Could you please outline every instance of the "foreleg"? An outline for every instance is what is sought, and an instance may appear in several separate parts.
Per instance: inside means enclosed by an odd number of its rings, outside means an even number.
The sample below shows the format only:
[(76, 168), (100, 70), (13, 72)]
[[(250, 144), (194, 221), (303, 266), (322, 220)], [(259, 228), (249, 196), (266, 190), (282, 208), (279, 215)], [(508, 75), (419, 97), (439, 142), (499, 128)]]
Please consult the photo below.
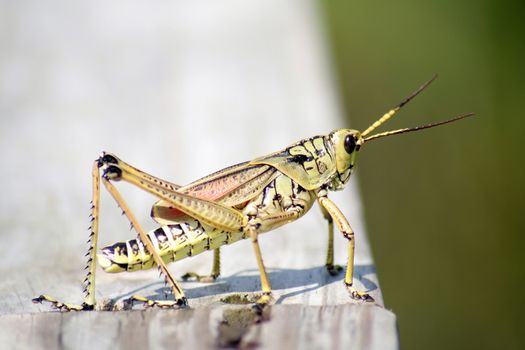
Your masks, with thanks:
[(353, 285), (354, 256), (355, 250), (355, 244), (354, 233), (347, 220), (337, 206), (329, 199), (325, 196), (320, 196), (318, 199), (321, 205), (330, 215), (343, 235), (348, 241), (348, 256), (347, 267), (344, 281), (349, 291), (352, 298), (369, 302), (375, 301), (368, 293), (358, 291)]
[(334, 276), (338, 274), (343, 268), (339, 265), (334, 265), (334, 246), (333, 219), (325, 208), (321, 204), (320, 208), (322, 213), (324, 217), (328, 223), (328, 242), (327, 246), (326, 267), (330, 275)]

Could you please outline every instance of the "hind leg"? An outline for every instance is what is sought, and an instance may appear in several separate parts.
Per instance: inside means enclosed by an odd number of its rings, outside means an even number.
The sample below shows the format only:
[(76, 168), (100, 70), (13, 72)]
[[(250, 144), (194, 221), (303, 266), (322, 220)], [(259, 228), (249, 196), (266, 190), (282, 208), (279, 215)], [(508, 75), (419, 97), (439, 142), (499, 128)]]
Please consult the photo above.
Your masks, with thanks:
[(86, 269), (88, 271), (84, 281), (85, 287), (84, 291), (85, 295), (84, 301), (81, 305), (75, 304), (64, 303), (48, 295), (44, 294), (31, 300), (34, 303), (38, 303), (47, 302), (51, 303), (52, 307), (61, 311), (72, 311), (93, 310), (96, 304), (95, 293), (96, 254), (98, 239), (98, 234), (100, 191), (100, 181), (98, 159), (93, 163), (92, 172), (92, 179), (93, 189), (90, 218), (91, 222), (89, 241), (88, 239), (89, 247), (86, 256), (88, 257)]
[(172, 290), (175, 300), (151, 300), (142, 296), (134, 295), (127, 301), (132, 305), (134, 301), (143, 302), (147, 306), (170, 307), (187, 305), (187, 300), (182, 289), (167, 268), (162, 258), (145, 232), (116, 188), (111, 184), (109, 180), (103, 177), (102, 181), (110, 194), (111, 194), (130, 221), (133, 227), (137, 232), (141, 240), (153, 258), (155, 263), (158, 267), (160, 272), (164, 277), (167, 284), (169, 284)]
[[(109, 182), (122, 180), (132, 184), (153, 195), (194, 219), (215, 229), (228, 232), (236, 232), (240, 231), (246, 219), (241, 212), (233, 208), (178, 192), (176, 186), (137, 170), (112, 155), (104, 153), (99, 159), (99, 164), (103, 169), (102, 179), (105, 186), (120, 206), (139, 234), (140, 239), (146, 246), (167, 282), (171, 287), (176, 300), (173, 305), (186, 305), (187, 301), (182, 290), (168, 270), (159, 254), (140, 226), (115, 187)], [(136, 301), (143, 302), (148, 306), (155, 306), (166, 307), (173, 306), (168, 301), (162, 301), (150, 300), (141, 296), (131, 296), (130, 302)]]

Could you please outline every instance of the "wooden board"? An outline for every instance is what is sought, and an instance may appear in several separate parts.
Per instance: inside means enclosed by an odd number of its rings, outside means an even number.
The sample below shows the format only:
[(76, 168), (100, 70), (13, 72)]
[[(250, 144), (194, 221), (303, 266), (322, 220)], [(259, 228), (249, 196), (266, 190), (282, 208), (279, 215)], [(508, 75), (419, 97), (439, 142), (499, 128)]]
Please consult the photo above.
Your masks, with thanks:
[(352, 304), (336, 306), (275, 305), (268, 314), (260, 320), (246, 307), (205, 307), (183, 310), (156, 310), (121, 312), (57, 313), (11, 315), (0, 317), (0, 328), (12, 330), (24, 330), (8, 334), (4, 332), (0, 333), (0, 340), (4, 348), (44, 348), (48, 349), (59, 348), (90, 349), (141, 348), (167, 349), (180, 348), (197, 349), (218, 347), (308, 349), (395, 349), (397, 341), (394, 314), (377, 306), (363, 306)]
[[(250, 306), (224, 303), (233, 294), (251, 298), (261, 287), (250, 242), (241, 242), (223, 249), (222, 277), (215, 284), (183, 283), (192, 309), (179, 311), (158, 310), (61, 314), (49, 311), (47, 306), (33, 305), (29, 300), (43, 292), (69, 302), (81, 302), (84, 259), (87, 235), (91, 163), (101, 150), (111, 151), (133, 165), (182, 185), (220, 168), (275, 151), (299, 139), (348, 126), (340, 112), (315, 1), (213, 1), (149, 3), (137, 0), (79, 3), (57, 0), (47, 7), (35, 0), (4, 5), (10, 39), (0, 42), (0, 64), (7, 73), (0, 76), (2, 118), (0, 122), (0, 156), (3, 166), (0, 178), (4, 186), (0, 210), (2, 233), (0, 280), (0, 342), (16, 348), (85, 348), (94, 346), (123, 348), (128, 344), (146, 344), (154, 348), (182, 346), (212, 347), (256, 344), (262, 347), (351, 348), (387, 349), (398, 348), (395, 315), (385, 309), (367, 238), (355, 178), (345, 191), (331, 196), (349, 219), (356, 233), (356, 287), (369, 291), (378, 303), (373, 306), (351, 302), (343, 285), (341, 276), (331, 277), (325, 272), (326, 225), (317, 207), (299, 221), (261, 236), (261, 247), (274, 290), (275, 305), (266, 320), (256, 324), (246, 313)], [(164, 286), (154, 271), (109, 275), (98, 271), (96, 296), (101, 303), (120, 302), (133, 293), (164, 295)], [(134, 237), (109, 196), (103, 193), (100, 247)], [(123, 185), (119, 187), (148, 230), (156, 227), (147, 217), (154, 198)], [(206, 274), (211, 266), (211, 254), (204, 254), (169, 266), (177, 277), (190, 270)], [(335, 248), (336, 263), (346, 264), (346, 241), (336, 231)]]

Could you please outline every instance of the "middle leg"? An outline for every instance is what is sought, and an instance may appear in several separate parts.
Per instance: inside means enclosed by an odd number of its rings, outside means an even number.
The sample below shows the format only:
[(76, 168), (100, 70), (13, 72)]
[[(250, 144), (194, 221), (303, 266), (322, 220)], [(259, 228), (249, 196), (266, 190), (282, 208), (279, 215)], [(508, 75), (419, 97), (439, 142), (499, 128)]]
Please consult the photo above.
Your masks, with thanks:
[(271, 286), (264, 264), (262, 257), (261, 251), (258, 242), (258, 235), (257, 231), (254, 227), (250, 226), (248, 229), (248, 233), (250, 237), (256, 258), (260, 275), (262, 290), (263, 294), (256, 302), (255, 306), (259, 311), (271, 302), (271, 293), (272, 291)]
[(261, 223), (269, 226), (278, 225), (283, 222), (292, 221), (298, 218), (301, 214), (303, 209), (300, 207), (290, 207), (288, 211), (256, 219), (249, 224), (246, 229), (247, 235), (250, 237), (256, 258), (260, 275), (263, 295), (258, 300), (255, 305), (256, 309), (260, 311), (267, 305), (270, 303), (272, 290), (270, 281), (265, 268), (258, 240), (258, 229)]
[(182, 280), (185, 281), (189, 280), (191, 278), (195, 278), (199, 282), (214, 282), (220, 275), (220, 248), (213, 249), (213, 261), (212, 270), (209, 275), (200, 275), (194, 272), (188, 272), (181, 277)]

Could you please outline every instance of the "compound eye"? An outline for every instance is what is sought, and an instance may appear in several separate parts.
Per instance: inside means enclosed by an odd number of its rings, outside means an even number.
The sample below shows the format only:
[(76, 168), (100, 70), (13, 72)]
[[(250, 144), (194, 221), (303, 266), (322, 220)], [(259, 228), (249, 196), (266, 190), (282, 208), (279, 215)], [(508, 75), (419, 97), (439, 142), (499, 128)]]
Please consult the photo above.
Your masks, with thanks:
[(356, 139), (351, 135), (347, 135), (345, 138), (344, 143), (344, 147), (347, 153), (350, 154), (354, 152), (356, 147)]

